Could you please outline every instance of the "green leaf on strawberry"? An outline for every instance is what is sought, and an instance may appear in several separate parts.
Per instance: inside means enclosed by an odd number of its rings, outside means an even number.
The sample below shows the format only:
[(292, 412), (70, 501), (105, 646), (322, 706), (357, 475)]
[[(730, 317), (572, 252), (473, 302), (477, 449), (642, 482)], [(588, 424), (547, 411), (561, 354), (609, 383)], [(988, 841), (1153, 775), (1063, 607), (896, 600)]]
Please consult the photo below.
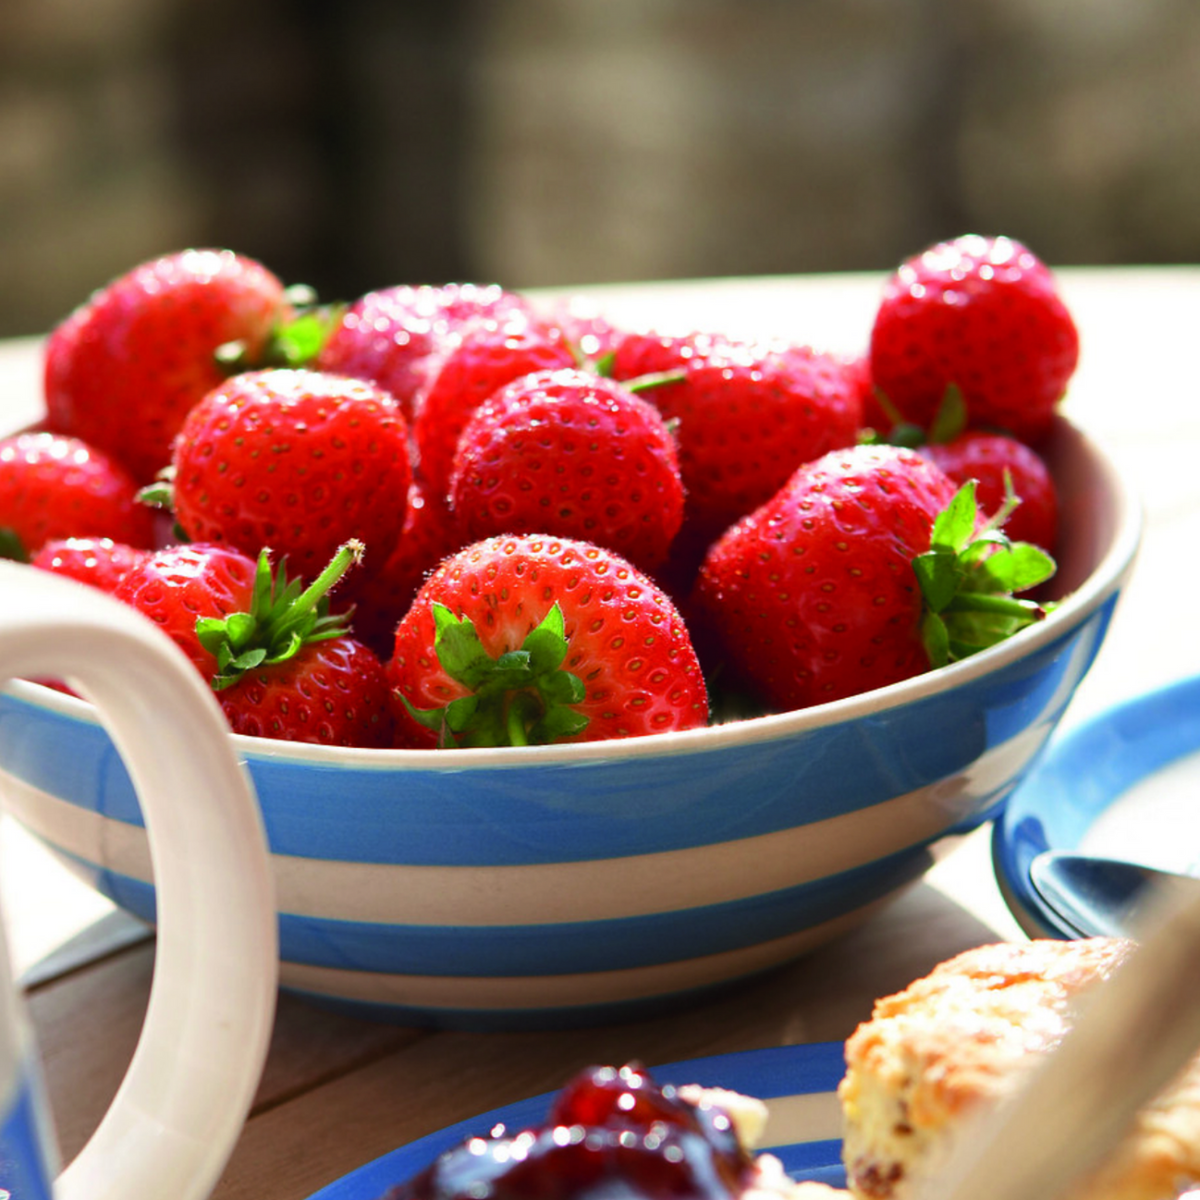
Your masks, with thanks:
[(961, 390), (955, 383), (949, 383), (946, 387), (928, 429), (907, 420), (879, 387), (874, 390), (874, 401), (890, 424), (890, 428), (885, 432), (872, 428), (865, 430), (860, 440), (868, 444), (889, 444), (914, 449), (930, 444), (947, 444), (965, 432), (968, 414)]
[(288, 579), (283, 563), (273, 574), (268, 549), (263, 549), (259, 555), (249, 610), (218, 618), (198, 618), (195, 629), (198, 640), (217, 659), (217, 671), (210, 683), (217, 692), (234, 685), (248, 671), (293, 659), (304, 645), (342, 636), (348, 632), (350, 612), (330, 613), (328, 593), (351, 565), (361, 560), (363, 548), (360, 542), (350, 541), (343, 545), (322, 573), (305, 589), (299, 579)]
[(319, 304), (313, 291), (305, 285), (296, 285), (287, 289), (286, 298), (291, 304), (293, 314), (289, 319), (275, 323), (262, 347), (253, 353), (245, 340), (231, 341), (218, 346), (214, 353), (216, 363), (227, 376), (255, 369), (274, 367), (299, 368), (312, 365), (348, 307), (344, 303)]
[(23, 563), (27, 563), (30, 557), (22, 539), (17, 531), (7, 526), (0, 526), (0, 558)]
[(933, 667), (960, 660), (999, 642), (1046, 616), (1046, 608), (1033, 601), (1014, 596), (1051, 578), (1056, 568), (1053, 558), (1031, 543), (1012, 543), (1000, 528), (1018, 501), (1009, 488), (1007, 503), (979, 529), (974, 482), (964, 484), (934, 522), (929, 550), (912, 560), (925, 605), (922, 627), (923, 641)]
[(442, 746), (491, 746), (547, 744), (583, 731), (589, 719), (571, 706), (583, 701), (586, 687), (578, 676), (562, 668), (568, 649), (563, 611), (556, 602), (538, 626), (528, 633), (521, 647), (492, 658), (485, 649), (471, 620), (458, 617), (447, 606), (436, 602), (431, 606), (436, 630), (434, 648), (443, 671), (471, 692), (440, 708), (417, 709), (400, 693), (409, 714), (419, 723), (437, 733)]

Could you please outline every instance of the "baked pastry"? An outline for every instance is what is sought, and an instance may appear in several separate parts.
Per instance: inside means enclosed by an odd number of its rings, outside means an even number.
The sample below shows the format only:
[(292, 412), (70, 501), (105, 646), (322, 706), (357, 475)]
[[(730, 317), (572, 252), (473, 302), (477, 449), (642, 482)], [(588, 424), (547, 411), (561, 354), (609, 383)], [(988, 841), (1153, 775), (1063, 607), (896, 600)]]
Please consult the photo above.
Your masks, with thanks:
[[(1070, 1025), (1069, 1002), (1086, 988), (1108, 977), (1132, 949), (1132, 942), (1098, 938), (1068, 942), (1047, 940), (980, 947), (950, 959), (900, 993), (878, 1000), (871, 1017), (846, 1042), (847, 1070), (839, 1089), (844, 1121), (843, 1154), (850, 1191), (866, 1200), (907, 1200), (918, 1180), (937, 1173), (967, 1117), (984, 1104), (997, 1101), (1022, 1082), (1022, 1074), (1059, 1041)], [(1083, 1200), (1165, 1200), (1200, 1183), (1200, 1062), (1199, 1058), (1140, 1114), (1135, 1126), (1100, 1168), (1074, 1190)]]

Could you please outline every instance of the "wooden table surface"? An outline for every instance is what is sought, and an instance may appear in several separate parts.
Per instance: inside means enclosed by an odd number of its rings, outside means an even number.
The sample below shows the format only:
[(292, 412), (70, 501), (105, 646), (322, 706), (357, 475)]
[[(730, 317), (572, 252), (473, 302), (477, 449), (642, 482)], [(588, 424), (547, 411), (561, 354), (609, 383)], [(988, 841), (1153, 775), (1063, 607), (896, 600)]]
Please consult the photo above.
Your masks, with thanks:
[[(398, 1028), (334, 1016), (282, 995), (267, 1065), (250, 1119), (215, 1194), (223, 1200), (299, 1200), (378, 1155), (454, 1121), (557, 1086), (572, 1070), (589, 1062), (639, 1060), (651, 1064), (737, 1050), (843, 1039), (869, 1012), (875, 997), (895, 990), (957, 951), (983, 942), (1022, 937), (999, 897), (988, 857), (987, 828), (941, 850), (927, 877), (858, 930), (782, 970), (672, 1015), (638, 1023), (563, 1032), (489, 1035)], [(1200, 267), (1149, 269), (1078, 269), (1059, 272), (1063, 290), (1081, 328), (1083, 356), (1066, 411), (1113, 451), (1144, 498), (1146, 529), (1138, 564), (1101, 655), (1068, 712), (1068, 724), (1126, 696), (1200, 670), (1200, 639), (1190, 630), (1187, 563), (1200, 539), (1200, 382), (1187, 365), (1200, 294)], [(114, 1093), (133, 1050), (148, 995), (155, 947), (145, 930), (90, 892), (7, 817), (0, 820), (0, 889), (17, 967), (23, 975), (65, 1160), (79, 1150)], [(586, 292), (619, 321), (775, 333), (848, 353), (865, 347), (881, 276), (856, 275), (594, 288)], [(24, 339), (0, 344), (0, 418), (8, 429), (36, 419), (40, 411), (39, 343)]]

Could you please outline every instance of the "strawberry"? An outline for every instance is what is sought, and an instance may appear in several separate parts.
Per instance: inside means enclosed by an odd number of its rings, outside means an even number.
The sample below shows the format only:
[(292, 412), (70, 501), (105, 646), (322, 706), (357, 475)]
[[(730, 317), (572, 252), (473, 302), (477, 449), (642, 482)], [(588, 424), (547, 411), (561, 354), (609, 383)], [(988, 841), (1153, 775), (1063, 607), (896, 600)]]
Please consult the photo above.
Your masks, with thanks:
[(767, 704), (785, 710), (836, 700), (903, 680), (992, 644), (1041, 616), (1039, 607), (1006, 594), (1040, 583), (1054, 569), (1050, 559), (1032, 546), (1014, 545), (988, 525), (978, 531), (973, 483), (959, 489), (931, 462), (910, 449), (884, 445), (861, 445), (832, 453), (800, 468), (776, 497), (732, 527), (708, 553), (696, 587), (703, 618), (732, 668)]
[(1013, 541), (1028, 542), (1052, 553), (1057, 539), (1058, 503), (1056, 486), (1044, 460), (1029, 445), (1005, 435), (972, 430), (944, 443), (929, 443), (919, 448), (921, 453), (935, 463), (949, 478), (960, 484), (973, 480), (976, 485), (976, 499), (983, 514), (994, 517), (1006, 503), (1011, 492), (1020, 501), (1003, 522), (1004, 533)]
[(613, 356), (612, 375), (619, 380), (633, 380), (651, 373), (681, 373), (682, 379), (642, 391), (668, 419), (678, 423), (679, 456), (687, 500), (686, 523), (712, 537), (771, 497), (798, 466), (832, 449), (853, 444), (861, 423), (861, 399), (846, 362), (806, 347), (783, 344), (756, 344), (699, 334), (679, 338), (632, 334), (621, 341)]
[(410, 486), (406, 515), (399, 540), (380, 568), (350, 580), (344, 593), (353, 603), (352, 624), (354, 635), (386, 659), (391, 654), (397, 625), (410, 606), (422, 583), (442, 559), (462, 546), (452, 514), (444, 501), (427, 494), (421, 480), (414, 480)]
[(372, 381), (391, 393), (411, 421), (417, 394), (421, 391), (431, 359), (463, 325), (473, 318), (530, 312), (526, 300), (495, 285), (449, 284), (438, 286), (401, 285), (371, 292), (351, 304), (339, 318), (313, 364), (322, 370)]
[(169, 462), (171, 443), (188, 410), (225, 377), (214, 356), (221, 345), (240, 340), (251, 357), (264, 348), (277, 324), (292, 315), (281, 282), (261, 264), (226, 250), (187, 250), (140, 265), (96, 293), (51, 333), (45, 352), (45, 393), (50, 427), (79, 437), (115, 456), (141, 482), (147, 482)]
[(511, 313), (502, 318), (481, 319), (469, 324), (431, 368), (427, 385), (417, 397), (413, 428), (418, 470), (433, 494), (447, 495), (458, 439), (469, 417), (480, 404), (503, 385), (525, 374), (575, 365), (575, 357), (561, 333), (554, 327)]
[[(103, 538), (66, 538), (47, 541), (29, 560), (32, 567), (69, 578), (111, 594), (127, 572), (149, 555), (151, 551)], [(69, 695), (78, 695), (61, 679), (39, 678), (37, 682)]]
[(43, 431), (20, 433), (0, 440), (0, 556), (26, 560), (48, 540), (76, 536), (98, 536), (141, 546), (152, 545), (154, 530), (153, 512), (137, 501), (138, 488), (130, 474), (113, 457), (79, 439)]
[(151, 551), (106, 538), (68, 538), (49, 540), (30, 560), (31, 566), (71, 578), (109, 593), (113, 592), (127, 573), (149, 556)]
[(186, 655), (204, 678), (211, 680), (217, 671), (215, 654), (204, 648), (195, 635), (197, 617), (221, 617), (248, 610), (253, 590), (256, 565), (253, 559), (229, 547), (204, 543), (168, 546), (151, 554), (124, 575), (113, 594), (154, 621)]
[(949, 384), (957, 385), (965, 401), (970, 426), (1000, 429), (1028, 442), (1043, 437), (1077, 364), (1079, 349), (1077, 329), (1048, 268), (1026, 247), (1012, 239), (969, 235), (935, 246), (905, 262), (887, 281), (870, 338), (870, 368), (873, 382), (906, 421), (927, 429)]
[(450, 485), (450, 502), (465, 543), (501, 533), (537, 531), (594, 542), (615, 551), (646, 570), (664, 561), (683, 518), (684, 495), (674, 441), (658, 411), (621, 384), (575, 367), (523, 376), (502, 388), (475, 410), (460, 437)]
[[(1006, 514), (1005, 533), (1012, 541), (1027, 541), (1052, 552), (1057, 536), (1058, 506), (1056, 485), (1043, 459), (1031, 446), (1009, 435), (978, 430), (966, 430), (967, 408), (957, 385), (948, 385), (928, 430), (904, 422), (883, 395), (876, 397), (878, 413), (877, 429), (890, 429), (886, 441), (917, 449), (957, 484), (975, 481), (977, 502), (985, 515), (995, 518), (1002, 508)], [(880, 440), (876, 430), (871, 430), (864, 440)]]
[(177, 522), (190, 540), (225, 543), (252, 556), (268, 545), (305, 578), (312, 578), (347, 539), (358, 539), (380, 566), (394, 545), (403, 525), (410, 477), (406, 423), (396, 401), (374, 384), (305, 369), (278, 368), (236, 375), (206, 395), (190, 412), (175, 442), (173, 500)]
[(388, 664), (389, 677), (408, 714), (400, 716), (400, 740), (414, 746), (519, 744), (632, 737), (695, 727), (707, 721), (707, 693), (689, 635), (673, 605), (651, 581), (618, 555), (586, 542), (535, 534), (488, 539), (467, 547), (445, 560), (428, 579), (397, 629), (394, 654)]
[(621, 342), (629, 335), (626, 331), (615, 325), (586, 297), (572, 296), (558, 303), (550, 314), (551, 323), (561, 330), (581, 360), (596, 363), (604, 362), (612, 356)]
[(392, 741), (394, 721), (386, 675), (380, 659), (345, 633), (346, 617), (329, 614), (327, 593), (361, 550), (352, 543), (344, 547), (305, 591), (281, 571), (275, 579), (265, 550), (257, 560), (221, 545), (199, 543), (166, 548), (147, 558), (127, 573), (113, 594), (157, 623), (180, 647), (217, 692), (219, 702), (233, 732), (276, 739), (346, 746), (388, 746)]

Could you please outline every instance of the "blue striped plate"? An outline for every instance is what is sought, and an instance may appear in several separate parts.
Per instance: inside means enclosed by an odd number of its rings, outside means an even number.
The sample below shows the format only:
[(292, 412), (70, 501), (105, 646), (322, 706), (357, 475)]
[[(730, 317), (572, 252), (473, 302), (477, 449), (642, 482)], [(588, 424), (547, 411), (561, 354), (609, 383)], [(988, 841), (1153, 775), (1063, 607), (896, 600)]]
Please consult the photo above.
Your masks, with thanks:
[[(650, 1069), (656, 1081), (728, 1088), (766, 1101), (770, 1114), (761, 1150), (778, 1156), (792, 1178), (817, 1180), (841, 1187), (846, 1185), (841, 1160), (841, 1116), (835, 1092), (844, 1071), (843, 1044), (838, 1042), (764, 1049), (695, 1059)], [(515, 1130), (538, 1123), (544, 1116), (552, 1095), (544, 1094), (463, 1121), (394, 1150), (320, 1190), (309, 1200), (376, 1200), (393, 1185), (403, 1182), (433, 1161), (439, 1154), (475, 1134), (485, 1133), (498, 1123)]]

